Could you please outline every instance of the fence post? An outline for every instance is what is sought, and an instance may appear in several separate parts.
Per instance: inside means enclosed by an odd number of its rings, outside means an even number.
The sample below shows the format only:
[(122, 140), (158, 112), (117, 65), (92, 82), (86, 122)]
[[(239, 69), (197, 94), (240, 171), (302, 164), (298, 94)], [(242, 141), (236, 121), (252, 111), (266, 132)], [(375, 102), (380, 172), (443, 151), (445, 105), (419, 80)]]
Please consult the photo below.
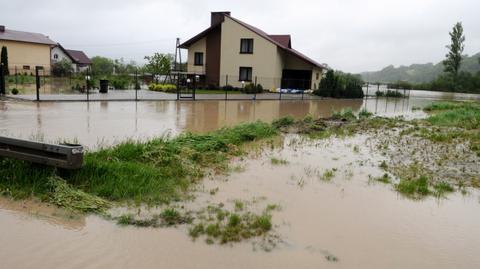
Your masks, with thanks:
[(90, 75), (89, 68), (87, 68), (86, 73), (86, 88), (87, 102), (89, 102), (89, 85)]
[(17, 66), (15, 66), (15, 84), (16, 84), (15, 86), (18, 90), (18, 77), (17, 70)]
[(281, 81), (279, 89), (279, 100), (281, 100), (282, 90), (283, 87), (282, 87), (284, 83), (283, 84), (284, 80), (285, 79), (281, 79)]
[(256, 100), (257, 90), (257, 76), (255, 76), (255, 82), (254, 86), (255, 84), (254, 95), (253, 100)]
[(228, 73), (226, 76), (225, 92), (225, 100), (229, 99), (228, 98), (228, 95), (227, 97), (228, 93), (228, 86), (227, 88), (228, 84)]
[(197, 83), (196, 74), (194, 74), (193, 79), (193, 91), (192, 95), (194, 102), (196, 99), (196, 93)]
[(6, 86), (4, 72), (4, 68), (3, 63), (0, 63), (0, 94), (5, 94), (6, 92)]
[(175, 74), (177, 75), (173, 75), (176, 77), (177, 93), (177, 101), (180, 100), (180, 89), (179, 78), (179, 74)]
[(135, 101), (138, 101), (138, 89), (137, 84), (139, 87), (138, 82), (138, 71), (136, 68), (135, 73), (135, 86), (134, 84), (135, 90)]
[(40, 96), (39, 92), (40, 88), (40, 83), (39, 70), (38, 66), (35, 67), (36, 83), (36, 101), (40, 101)]

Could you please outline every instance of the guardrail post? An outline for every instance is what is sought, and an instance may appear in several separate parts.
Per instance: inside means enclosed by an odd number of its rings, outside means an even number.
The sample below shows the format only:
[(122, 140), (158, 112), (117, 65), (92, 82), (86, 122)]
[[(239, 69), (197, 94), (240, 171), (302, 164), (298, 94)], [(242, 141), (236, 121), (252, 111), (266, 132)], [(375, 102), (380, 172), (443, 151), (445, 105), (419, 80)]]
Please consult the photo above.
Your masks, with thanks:
[(40, 82), (39, 71), (39, 67), (37, 66), (35, 67), (36, 83), (36, 101), (40, 101), (40, 92), (39, 94), (40, 86)]

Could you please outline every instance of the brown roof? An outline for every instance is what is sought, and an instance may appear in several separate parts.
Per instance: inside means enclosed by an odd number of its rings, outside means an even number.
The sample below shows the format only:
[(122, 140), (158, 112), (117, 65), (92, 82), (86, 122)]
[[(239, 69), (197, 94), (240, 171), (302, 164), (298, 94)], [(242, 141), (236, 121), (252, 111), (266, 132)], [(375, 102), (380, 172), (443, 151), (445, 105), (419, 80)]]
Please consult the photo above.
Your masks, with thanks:
[[(224, 17), (229, 17), (229, 18), (250, 30), (256, 33), (267, 40), (273, 43), (288, 53), (298, 58), (317, 67), (324, 68), (326, 67), (321, 64), (299, 52), (291, 48), (291, 39), (290, 35), (269, 35), (265, 32), (255, 27), (233, 17), (226, 13)], [(182, 48), (187, 48), (191, 45), (210, 33), (213, 30), (219, 26), (222, 22), (213, 25), (194, 37), (185, 42), (178, 47)]]
[(37, 33), (26, 32), (6, 29), (4, 31), (0, 31), (0, 40), (16, 41), (21, 42), (33, 43), (51, 45), (56, 45), (56, 43), (43, 34)]
[(88, 57), (83, 51), (73, 50), (66, 50), (69, 55), (74, 61), (75, 63), (80, 64), (90, 64), (92, 63), (90, 59)]
[(291, 36), (289, 35), (269, 35), (269, 37), (279, 43), (284, 47), (292, 48), (291, 47)]

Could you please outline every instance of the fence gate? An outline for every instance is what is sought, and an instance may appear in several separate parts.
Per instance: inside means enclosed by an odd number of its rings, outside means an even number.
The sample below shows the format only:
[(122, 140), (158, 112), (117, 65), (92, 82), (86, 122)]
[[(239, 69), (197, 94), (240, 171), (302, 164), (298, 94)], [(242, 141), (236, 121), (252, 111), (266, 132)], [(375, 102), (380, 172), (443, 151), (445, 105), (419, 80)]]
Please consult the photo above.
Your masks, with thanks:
[(190, 78), (188, 78), (187, 74), (181, 73), (177, 73), (175, 76), (176, 80), (177, 92), (177, 100), (178, 100), (184, 99), (195, 100), (195, 80), (192, 84), (192, 82)]

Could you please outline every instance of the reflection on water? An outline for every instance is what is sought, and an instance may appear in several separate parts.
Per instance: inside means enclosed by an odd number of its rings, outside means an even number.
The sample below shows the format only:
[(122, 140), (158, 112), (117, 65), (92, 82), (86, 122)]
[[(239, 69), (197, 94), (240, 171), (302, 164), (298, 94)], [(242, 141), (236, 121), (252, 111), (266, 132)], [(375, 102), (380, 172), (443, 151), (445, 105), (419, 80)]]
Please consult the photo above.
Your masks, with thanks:
[(75, 102), (41, 103), (19, 102), (0, 102), (0, 133), (4, 135), (55, 142), (66, 140), (78, 140), (79, 143), (89, 147), (94, 147), (100, 144), (112, 144), (128, 138), (139, 139), (163, 135), (167, 133), (176, 134), (183, 131), (200, 132), (210, 131), (221, 127), (260, 120), (269, 122), (280, 117), (289, 115), (300, 118), (310, 115), (317, 117), (328, 117), (333, 112), (349, 107), (357, 112), (365, 106), (369, 111), (384, 115), (411, 115), (411, 108), (415, 106), (422, 107), (432, 101), (425, 99), (389, 99), (349, 100), (326, 100), (256, 101), (213, 101), (181, 102), (171, 101), (125, 102), (102, 102), (80, 103)]

